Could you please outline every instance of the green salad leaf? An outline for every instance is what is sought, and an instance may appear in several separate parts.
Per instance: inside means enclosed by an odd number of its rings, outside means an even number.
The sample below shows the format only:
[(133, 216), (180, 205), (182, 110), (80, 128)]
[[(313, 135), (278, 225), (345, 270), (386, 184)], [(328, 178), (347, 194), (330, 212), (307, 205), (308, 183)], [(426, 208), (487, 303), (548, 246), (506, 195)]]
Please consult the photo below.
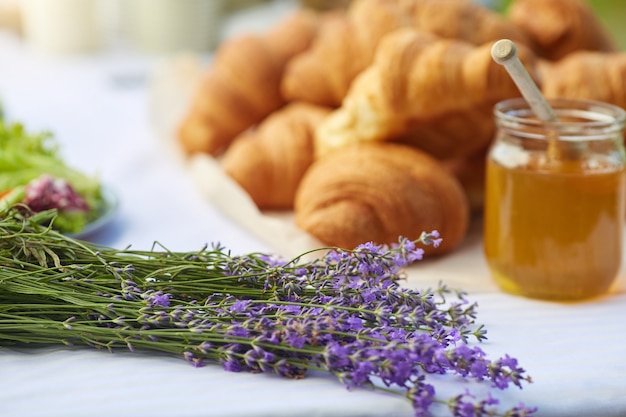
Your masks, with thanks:
[(21, 123), (11, 123), (0, 119), (0, 193), (2, 197), (0, 203), (13, 204), (28, 183), (44, 175), (59, 179), (65, 180), (79, 196), (83, 198), (89, 207), (87, 211), (58, 210), (58, 216), (53, 226), (61, 232), (75, 233), (79, 232), (89, 223), (97, 218), (105, 208), (101, 183), (97, 177), (88, 175), (69, 166), (61, 157), (60, 148), (53, 135), (49, 132), (29, 133)]

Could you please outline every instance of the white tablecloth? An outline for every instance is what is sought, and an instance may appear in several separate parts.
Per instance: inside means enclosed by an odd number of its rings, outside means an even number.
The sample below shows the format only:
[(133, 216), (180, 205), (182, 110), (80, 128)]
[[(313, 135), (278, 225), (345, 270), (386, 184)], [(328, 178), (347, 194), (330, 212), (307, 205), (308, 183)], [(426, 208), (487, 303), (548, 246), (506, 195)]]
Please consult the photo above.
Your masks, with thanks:
[[(149, 248), (155, 240), (174, 250), (193, 250), (217, 240), (236, 253), (280, 250), (282, 242), (273, 242), (264, 235), (264, 225), (254, 229), (228, 210), (194, 179), (192, 173), (157, 137), (148, 107), (150, 79), (161, 58), (114, 52), (82, 57), (54, 58), (35, 55), (14, 37), (0, 33), (0, 96), (8, 118), (21, 121), (31, 130), (51, 129), (60, 142), (67, 161), (81, 170), (97, 173), (119, 196), (121, 205), (115, 220), (92, 239), (111, 246)], [(312, 375), (300, 381), (284, 380), (273, 376), (229, 373), (214, 365), (195, 369), (179, 358), (120, 352), (111, 354), (96, 351), (55, 349), (0, 350), (0, 416), (175, 416), (179, 417), (238, 416), (412, 416), (412, 409), (404, 399), (378, 393), (345, 390), (339, 382), (323, 375)], [(525, 299), (500, 293), (486, 276), (479, 248), (480, 236), (476, 230), (455, 259), (430, 263), (412, 275), (408, 285), (422, 288), (439, 280), (468, 289), (470, 299), (479, 302), (478, 321), (486, 325), (489, 339), (482, 347), (493, 357), (507, 353), (519, 359), (535, 381), (521, 390), (514, 388), (497, 396), (507, 405), (525, 404), (539, 406), (539, 416), (626, 416), (626, 293), (620, 283), (611, 296), (584, 303), (560, 304)], [(226, 29), (234, 32), (246, 26), (248, 20), (239, 19)], [(441, 388), (456, 394), (454, 382)], [(254, 25), (267, 18), (267, 8)]]

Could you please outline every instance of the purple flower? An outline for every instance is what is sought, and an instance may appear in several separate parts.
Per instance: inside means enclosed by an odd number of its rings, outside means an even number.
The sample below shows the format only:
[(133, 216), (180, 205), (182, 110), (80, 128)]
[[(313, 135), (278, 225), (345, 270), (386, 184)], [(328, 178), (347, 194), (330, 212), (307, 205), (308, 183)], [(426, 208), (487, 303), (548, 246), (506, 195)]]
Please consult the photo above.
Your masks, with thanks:
[(355, 364), (354, 369), (350, 374), (350, 379), (351, 383), (355, 386), (363, 386), (369, 383), (371, 383), (370, 376), (374, 374), (375, 370), (375, 366), (372, 362), (366, 361), (360, 361)]
[(243, 368), (240, 362), (234, 358), (230, 357), (231, 358), (223, 359), (222, 362), (224, 369), (230, 372), (240, 372), (244, 369)]
[(440, 238), (439, 232), (435, 230), (431, 231), (433, 232), (428, 233), (424, 232), (420, 238), (424, 244), (429, 245), (433, 245), (434, 247), (438, 247), (441, 243), (442, 242), (442, 238)]
[[(490, 392), (484, 400), (477, 401), (475, 396), (471, 394), (467, 389), (464, 393), (453, 398), (448, 401), (448, 407), (454, 416), (465, 417), (476, 417), (490, 415), (502, 415), (495, 413), (494, 407), (500, 402), (498, 400), (492, 397)], [(507, 413), (506, 416), (511, 415)]]
[(200, 367), (204, 366), (204, 362), (201, 357), (196, 357), (193, 353), (186, 351), (183, 354), (184, 358), (189, 362), (195, 367)]
[(238, 324), (234, 324), (230, 328), (226, 333), (227, 335), (244, 338), (249, 336), (249, 330), (244, 327)]
[(522, 402), (519, 405), (508, 411), (506, 416), (509, 417), (533, 417), (537, 411), (537, 407), (529, 407), (525, 406)]
[(251, 300), (241, 300), (237, 299), (230, 307), (230, 312), (235, 313), (241, 313), (245, 311), (247, 307), (251, 302)]
[(348, 356), (350, 352), (347, 346), (339, 343), (331, 343), (326, 346), (323, 355), (327, 369), (334, 371), (340, 370), (349, 365), (351, 362)]
[(349, 331), (359, 330), (363, 328), (363, 321), (362, 319), (358, 317), (351, 316), (346, 319), (347, 328), (345, 329)]
[(147, 296), (146, 300), (149, 306), (152, 307), (157, 306), (166, 308), (170, 306), (170, 302), (171, 294), (165, 294), (160, 290), (146, 295)]
[(420, 377), (409, 390), (407, 394), (412, 403), (414, 411), (414, 416), (419, 417), (429, 415), (429, 410), (434, 401), (435, 391), (434, 387), (431, 385), (423, 382), (423, 377)]
[(280, 257), (273, 255), (260, 255), (260, 260), (266, 263), (268, 267), (272, 268), (273, 267), (280, 267), (285, 265), (285, 260)]
[[(186, 360), (195, 366), (201, 366), (204, 360), (219, 361), (227, 371), (272, 372), (290, 378), (303, 378), (307, 369), (322, 369), (339, 378), (348, 388), (371, 387), (400, 393), (410, 400), (417, 415), (428, 415), (433, 402), (446, 403), (436, 396), (435, 387), (427, 382), (427, 375), (457, 375), (473, 383), (482, 381), (496, 388), (504, 388), (530, 380), (514, 358), (507, 356), (491, 361), (481, 349), (467, 343), (468, 336), (474, 334), (479, 341), (485, 332), (475, 324), (476, 305), (468, 302), (461, 293), (449, 290), (443, 286), (425, 293), (402, 287), (403, 267), (423, 258), (422, 244), (440, 245), (439, 233), (434, 231), (415, 241), (399, 237), (398, 244), (387, 246), (368, 242), (352, 250), (335, 249), (310, 262), (302, 263), (298, 260), (285, 262), (273, 256), (258, 254), (236, 257), (225, 254), (200, 251), (190, 256), (167, 253), (190, 266), (183, 274), (152, 274), (155, 278), (147, 283), (132, 266), (102, 262), (114, 278), (112, 288), (98, 287), (102, 292), (112, 293), (113, 297), (102, 300), (106, 305), (112, 301), (119, 314), (105, 309), (89, 312), (100, 327), (137, 326), (137, 338), (117, 336), (116, 347), (130, 340), (137, 348), (160, 343), (176, 343)], [(451, 413), (460, 417), (498, 415), (523, 416), (533, 411), (522, 406), (504, 413), (495, 409), (497, 401), (490, 396), (480, 399), (467, 392), (446, 401)], [(141, 310), (138, 315), (119, 316), (130, 311), (130, 302), (116, 302), (114, 296), (142, 301)], [(189, 282), (208, 283), (209, 290), (201, 294)], [(145, 290), (144, 285), (168, 290)], [(169, 307), (174, 299), (179, 305)]]
[(424, 249), (416, 247), (416, 243), (410, 240), (403, 237), (400, 237), (397, 244), (393, 245), (394, 253), (394, 262), (397, 267), (401, 268), (423, 259)]
[(244, 360), (247, 366), (253, 369), (257, 369), (263, 372), (268, 372), (273, 370), (273, 363), (275, 359), (275, 355), (272, 353), (266, 351), (260, 347), (254, 346), (253, 348), (247, 351), (244, 355)]
[(280, 359), (274, 364), (273, 369), (277, 374), (288, 378), (299, 379), (303, 378), (306, 372), (306, 369), (293, 364), (288, 363), (287, 359), (284, 358)]
[(293, 304), (291, 305), (287, 305), (283, 306), (280, 310), (285, 313), (293, 315), (298, 315), (302, 313), (302, 306)]
[(474, 403), (470, 402), (459, 401), (456, 405), (454, 409), (454, 415), (460, 417), (476, 417), (477, 415), (475, 408)]
[(203, 341), (197, 348), (201, 353), (206, 354), (214, 347), (212, 343), (207, 341)]

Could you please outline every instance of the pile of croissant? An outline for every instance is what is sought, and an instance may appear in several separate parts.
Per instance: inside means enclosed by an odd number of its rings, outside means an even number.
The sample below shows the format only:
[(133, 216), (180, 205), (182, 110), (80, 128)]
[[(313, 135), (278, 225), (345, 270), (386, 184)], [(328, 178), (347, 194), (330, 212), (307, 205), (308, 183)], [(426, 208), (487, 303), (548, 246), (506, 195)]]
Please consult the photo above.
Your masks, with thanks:
[(626, 53), (620, 52), (611, 36), (583, 0), (514, 0), (505, 14), (499, 14), (471, 0), (354, 0), (346, 10), (321, 13), (301, 8), (264, 33), (241, 35), (223, 42), (205, 73), (178, 131), (178, 142), (188, 155), (202, 153), (217, 157), (225, 172), (239, 184), (262, 210), (293, 210), (296, 225), (328, 245), (351, 248), (363, 242), (393, 243), (401, 236), (414, 240), (424, 231), (438, 230), (444, 241), (438, 248), (428, 247), (426, 252), (437, 255), (452, 251), (464, 238), (473, 214), (482, 211), (485, 155), (495, 133), (492, 108), (496, 102), (521, 95), (504, 68), (493, 61), (490, 52), (494, 41), (506, 38), (516, 42), (520, 58), (546, 97), (590, 98), (626, 107)]

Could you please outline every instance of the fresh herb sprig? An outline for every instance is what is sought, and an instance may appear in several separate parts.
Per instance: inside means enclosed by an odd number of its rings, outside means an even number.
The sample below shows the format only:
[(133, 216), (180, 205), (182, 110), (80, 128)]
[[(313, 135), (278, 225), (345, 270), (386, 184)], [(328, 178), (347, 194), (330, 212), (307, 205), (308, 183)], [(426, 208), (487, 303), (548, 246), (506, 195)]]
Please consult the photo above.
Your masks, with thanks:
[(304, 377), (307, 370), (320, 370), (334, 375), (348, 387), (376, 388), (408, 397), (417, 416), (426, 415), (433, 403), (446, 404), (454, 416), (531, 416), (536, 410), (522, 405), (500, 412), (495, 397), (477, 399), (467, 391), (450, 399), (439, 399), (429, 375), (459, 375), (467, 380), (482, 381), (502, 390), (531, 380), (510, 356), (492, 360), (469, 339), (484, 340), (486, 331), (475, 323), (476, 307), (461, 293), (443, 287), (423, 292), (400, 287), (403, 267), (422, 258), (424, 244), (439, 244), (437, 233), (424, 233), (418, 241), (401, 240), (390, 247), (365, 243), (354, 250), (320, 249), (322, 256), (312, 261), (302, 261), (304, 256), (287, 261), (258, 252), (237, 257), (218, 245), (187, 253), (173, 252), (157, 245), (151, 250), (116, 249), (71, 239), (51, 229), (56, 213), (52, 211), (26, 214), (24, 209), (13, 208), (0, 213), (0, 346), (83, 345), (111, 351), (118, 349), (158, 351), (180, 356), (199, 368), (208, 361), (219, 362), (228, 371), (269, 372), (295, 379)]

